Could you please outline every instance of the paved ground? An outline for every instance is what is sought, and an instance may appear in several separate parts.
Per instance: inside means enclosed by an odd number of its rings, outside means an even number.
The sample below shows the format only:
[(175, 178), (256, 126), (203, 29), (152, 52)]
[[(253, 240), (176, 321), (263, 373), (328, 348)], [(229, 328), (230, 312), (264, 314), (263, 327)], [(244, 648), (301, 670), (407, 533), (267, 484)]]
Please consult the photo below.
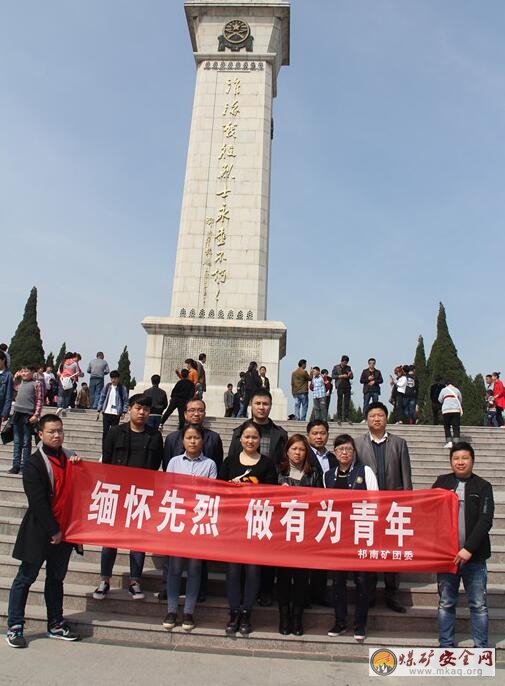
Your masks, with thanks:
[[(0, 643), (0, 686), (88, 686), (93, 683), (102, 686), (141, 686), (148, 684), (174, 683), (175, 678), (181, 686), (204, 686), (210, 683), (214, 686), (360, 686), (367, 684), (384, 684), (384, 677), (368, 677), (368, 664), (319, 662), (304, 660), (240, 657), (157, 650), (98, 644), (87, 641), (73, 643), (51, 640), (41, 636), (28, 636), (30, 644), (28, 649), (16, 650), (9, 647), (3, 639)], [(483, 680), (471, 677), (463, 679), (445, 676), (443, 686), (474, 686)], [(413, 686), (437, 686), (438, 679), (415, 677), (412, 681)], [(505, 684), (505, 671), (501, 669), (490, 683)], [(403, 682), (390, 677), (394, 685)]]

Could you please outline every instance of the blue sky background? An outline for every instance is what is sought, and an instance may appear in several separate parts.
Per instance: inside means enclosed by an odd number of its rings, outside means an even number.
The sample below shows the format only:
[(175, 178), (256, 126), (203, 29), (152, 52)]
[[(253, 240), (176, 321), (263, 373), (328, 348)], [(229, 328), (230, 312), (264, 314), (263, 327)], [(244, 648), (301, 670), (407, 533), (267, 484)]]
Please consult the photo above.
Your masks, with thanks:
[[(502, 369), (505, 320), (502, 315), (505, 203), (505, 2), (496, 0), (293, 0), (291, 12), (291, 65), (280, 72), (274, 118), (268, 317), (288, 325), (288, 350), (281, 368), (281, 385), (289, 396), (289, 375), (300, 357), (329, 368), (346, 352), (357, 374), (372, 354), (385, 375), (398, 363), (412, 361), (418, 335), (423, 334), (428, 354), (433, 341), (439, 300), (446, 305), (449, 329), (470, 374)], [(137, 380), (143, 377), (145, 334), (139, 322), (147, 315), (168, 315), (194, 85), (195, 68), (181, 0), (106, 0), (53, 0), (49, 2), (5, 0), (0, 31), (0, 204), (2, 312), (0, 338), (8, 343), (20, 319), (31, 285), (39, 289), (39, 316), (46, 352), (57, 352), (63, 340), (87, 360), (100, 348), (113, 365), (126, 343)]]

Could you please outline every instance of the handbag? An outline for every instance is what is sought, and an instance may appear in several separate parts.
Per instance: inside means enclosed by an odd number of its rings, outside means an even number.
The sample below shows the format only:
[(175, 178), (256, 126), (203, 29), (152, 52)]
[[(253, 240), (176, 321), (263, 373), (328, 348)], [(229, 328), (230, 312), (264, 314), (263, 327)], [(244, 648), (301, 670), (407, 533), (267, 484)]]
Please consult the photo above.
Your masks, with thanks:
[(73, 388), (73, 381), (72, 377), (68, 376), (66, 377), (61, 377), (60, 380), (62, 387), (64, 391), (67, 391)]
[(12, 416), (10, 416), (0, 432), (1, 443), (5, 445), (12, 442), (14, 438), (13, 427), (13, 421)]

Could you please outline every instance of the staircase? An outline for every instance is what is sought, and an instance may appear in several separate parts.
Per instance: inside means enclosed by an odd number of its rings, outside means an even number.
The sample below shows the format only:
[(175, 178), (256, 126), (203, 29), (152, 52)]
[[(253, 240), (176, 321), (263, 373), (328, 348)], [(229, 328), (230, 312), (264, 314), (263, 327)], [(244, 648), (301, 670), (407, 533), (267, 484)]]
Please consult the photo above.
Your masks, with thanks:
[[(94, 640), (180, 650), (332, 660), (368, 660), (368, 647), (383, 646), (437, 646), (437, 627), (436, 616), (437, 596), (435, 575), (424, 573), (401, 574), (401, 601), (409, 610), (402, 616), (384, 607), (380, 584), (377, 606), (370, 610), (365, 645), (354, 642), (351, 631), (337, 638), (330, 638), (325, 634), (334, 621), (332, 608), (315, 607), (304, 612), (304, 637), (282, 637), (277, 633), (278, 617), (277, 607), (255, 609), (253, 615), (254, 632), (248, 637), (230, 638), (223, 633), (229, 613), (224, 588), (224, 564), (209, 561), (209, 584), (207, 600), (197, 605), (195, 616), (197, 627), (188, 635), (178, 628), (168, 633), (160, 623), (166, 613), (166, 603), (158, 601), (154, 593), (160, 590), (162, 560), (158, 557), (147, 554), (142, 586), (147, 598), (134, 602), (128, 595), (129, 573), (128, 551), (119, 551), (108, 597), (102, 601), (93, 600), (92, 593), (99, 580), (100, 548), (86, 545), (84, 558), (73, 554), (65, 584), (65, 616), (83, 635)], [(476, 451), (476, 473), (493, 483), (496, 505), (494, 525), (491, 533), (492, 555), (488, 564), (488, 602), (490, 610), (490, 645), (497, 647), (497, 662), (505, 662), (505, 430), (480, 427), (464, 427), (462, 439), (472, 442)], [(12, 548), (26, 504), (21, 478), (7, 473), (11, 463), (12, 446), (1, 446), (0, 451), (0, 614), (5, 624), (9, 590), (19, 563), (11, 557)], [(395, 425), (391, 430), (408, 441), (412, 463), (414, 488), (430, 488), (437, 475), (449, 471), (448, 451), (444, 447), (443, 427)], [(83, 459), (97, 459), (101, 449), (101, 422), (95, 422), (95, 412), (75, 410), (63, 417), (66, 434), (66, 445), (76, 450)], [(45, 631), (44, 571), (32, 587), (27, 608), (27, 634)], [(462, 646), (471, 647), (469, 615), (463, 599), (457, 614), (457, 636)], [(221, 434), (226, 451), (233, 429), (240, 420), (211, 417), (207, 425)], [(365, 425), (338, 425), (333, 422), (330, 426), (330, 443), (338, 433), (346, 432), (356, 437), (365, 431)], [(305, 423), (290, 421), (283, 424), (289, 433), (304, 432)], [(165, 433), (175, 429), (175, 420), (171, 418), (165, 427)]]

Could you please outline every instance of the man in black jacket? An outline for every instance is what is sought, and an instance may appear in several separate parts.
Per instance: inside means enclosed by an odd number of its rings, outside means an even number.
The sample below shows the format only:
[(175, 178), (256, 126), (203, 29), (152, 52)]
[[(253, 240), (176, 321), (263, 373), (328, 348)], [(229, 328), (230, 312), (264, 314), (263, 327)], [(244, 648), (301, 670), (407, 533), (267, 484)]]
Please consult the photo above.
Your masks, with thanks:
[(28, 646), (23, 634), (25, 619), (25, 607), (30, 587), (36, 579), (44, 561), (46, 562), (46, 575), (44, 593), (47, 610), (48, 637), (71, 641), (79, 640), (79, 635), (72, 631), (63, 618), (63, 586), (73, 545), (62, 540), (62, 533), (58, 519), (64, 490), (66, 471), (69, 462), (78, 462), (80, 458), (62, 448), (64, 437), (62, 421), (57, 415), (47, 414), (40, 420), (38, 436), (41, 441), (38, 448), (30, 457), (23, 470), (23, 485), (28, 501), (28, 507), (21, 524), (13, 551), (13, 557), (22, 561), (11, 588), (9, 597), (7, 643), (13, 648), (24, 648)]
[[(254, 391), (250, 401), (252, 418), (261, 436), (261, 442), (259, 452), (271, 458), (277, 466), (279, 465), (283, 457), (284, 447), (288, 438), (286, 431), (281, 427), (277, 426), (269, 417), (272, 405), (272, 397), (269, 391), (263, 388), (259, 388)], [(240, 424), (233, 432), (228, 452), (228, 456), (235, 456), (239, 455), (242, 449), (240, 442), (241, 426)]]
[(462, 578), (468, 599), (474, 648), (485, 648), (488, 644), (487, 574), (486, 561), (491, 555), (489, 532), (493, 524), (494, 506), (493, 490), (490, 483), (473, 473), (475, 455), (473, 447), (465, 442), (459, 442), (450, 449), (450, 460), (452, 472), (438, 477), (432, 488), (442, 488), (454, 491), (459, 498), (458, 523), (458, 551), (453, 561), (458, 568), (456, 573), (438, 573), (437, 578), (440, 599), (438, 608), (439, 642), (440, 647), (455, 647), (455, 614), (460, 583)]
[[(102, 462), (106, 464), (110, 464), (149, 469), (158, 470), (162, 461), (163, 451), (163, 444), (162, 437), (160, 432), (146, 425), (151, 405), (151, 399), (141, 394), (136, 394), (128, 398), (130, 421), (111, 428), (107, 434), (105, 440)], [(117, 548), (103, 547), (101, 555), (101, 582), (92, 595), (95, 600), (104, 600), (110, 589), (110, 580), (117, 553)], [(128, 590), (133, 600), (139, 600), (145, 597), (140, 585), (146, 553), (137, 551), (130, 551), (130, 584)]]

